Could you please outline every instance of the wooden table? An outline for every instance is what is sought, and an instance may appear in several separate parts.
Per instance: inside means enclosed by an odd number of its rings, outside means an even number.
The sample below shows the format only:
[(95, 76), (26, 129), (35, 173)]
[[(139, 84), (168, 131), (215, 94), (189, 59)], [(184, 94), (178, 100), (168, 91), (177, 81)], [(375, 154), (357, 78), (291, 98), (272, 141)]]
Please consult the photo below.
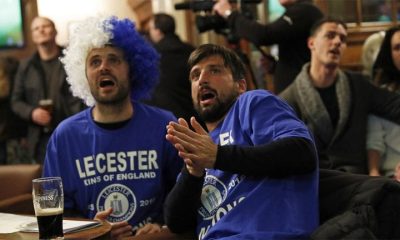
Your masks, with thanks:
[(166, 228), (162, 228), (161, 232), (157, 233), (141, 235), (137, 236), (129, 237), (124, 238), (123, 240), (195, 240), (197, 239), (195, 235), (193, 234), (188, 233), (186, 234), (175, 234), (171, 232)]
[[(101, 222), (103, 223), (99, 226), (79, 231), (72, 233), (65, 234), (64, 237), (65, 240), (71, 239), (87, 239), (106, 240), (111, 239), (110, 232), (111, 234), (111, 224), (107, 222)], [(0, 239), (19, 240), (28, 240), (33, 239), (37, 240), (38, 238), (38, 233), (37, 233), (15, 232), (17, 233), (4, 234), (0, 234)]]

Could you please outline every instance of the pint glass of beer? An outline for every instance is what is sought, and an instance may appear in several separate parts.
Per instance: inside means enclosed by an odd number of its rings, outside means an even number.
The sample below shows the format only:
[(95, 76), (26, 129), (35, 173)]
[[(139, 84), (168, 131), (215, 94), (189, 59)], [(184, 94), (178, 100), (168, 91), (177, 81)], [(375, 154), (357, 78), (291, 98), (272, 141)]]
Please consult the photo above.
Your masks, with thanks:
[(43, 99), (39, 100), (39, 106), (45, 110), (46, 110), (50, 113), (52, 113), (53, 109), (53, 100), (51, 99)]
[(39, 239), (63, 239), (63, 217), (64, 199), (62, 181), (60, 177), (48, 177), (44, 178), (40, 178), (32, 180), (33, 189), (32, 193), (33, 197), (33, 202), (35, 213), (37, 219), (39, 231)]
[[(52, 114), (53, 110), (53, 100), (51, 99), (41, 99), (39, 102), (39, 107), (47, 111), (51, 114)], [(51, 126), (49, 125), (44, 127), (43, 130), (45, 133), (49, 133), (51, 130)]]

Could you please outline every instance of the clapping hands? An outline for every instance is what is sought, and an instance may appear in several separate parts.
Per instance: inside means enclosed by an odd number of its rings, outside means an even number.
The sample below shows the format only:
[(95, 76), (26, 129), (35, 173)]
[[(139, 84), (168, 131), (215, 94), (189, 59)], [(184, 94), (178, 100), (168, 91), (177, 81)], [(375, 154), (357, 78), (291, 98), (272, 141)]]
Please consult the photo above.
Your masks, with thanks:
[(178, 123), (174, 122), (170, 122), (167, 126), (167, 132), (166, 139), (172, 143), (179, 152), (179, 156), (183, 159), (190, 174), (200, 177), (204, 174), (205, 168), (213, 168), (216, 160), (217, 151), (218, 147), (212, 140), (205, 129), (198, 123), (194, 117), (191, 117), (190, 123), (194, 130), (194, 131), (189, 128), (189, 124), (182, 118), (178, 119)]

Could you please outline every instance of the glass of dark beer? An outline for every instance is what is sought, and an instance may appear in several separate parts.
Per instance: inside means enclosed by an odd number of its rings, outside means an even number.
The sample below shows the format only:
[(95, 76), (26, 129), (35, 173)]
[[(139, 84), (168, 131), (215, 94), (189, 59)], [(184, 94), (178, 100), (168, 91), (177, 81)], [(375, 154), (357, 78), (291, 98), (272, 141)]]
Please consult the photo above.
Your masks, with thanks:
[(44, 178), (40, 178), (32, 180), (33, 189), (32, 193), (33, 197), (33, 202), (35, 213), (37, 219), (39, 231), (39, 239), (63, 239), (63, 219), (64, 199), (62, 181), (60, 177), (48, 177)]
[[(49, 112), (50, 116), (52, 114), (53, 110), (53, 100), (51, 99), (41, 99), (39, 102), (39, 107)], [(51, 126), (49, 125), (44, 127), (43, 130), (45, 133), (49, 133), (51, 130)]]

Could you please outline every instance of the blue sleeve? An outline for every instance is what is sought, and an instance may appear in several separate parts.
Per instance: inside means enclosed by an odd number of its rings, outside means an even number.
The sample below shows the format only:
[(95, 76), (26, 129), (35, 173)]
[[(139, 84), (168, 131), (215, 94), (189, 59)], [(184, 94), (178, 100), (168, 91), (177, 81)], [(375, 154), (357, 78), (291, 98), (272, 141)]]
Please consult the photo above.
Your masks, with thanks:
[(226, 171), (248, 175), (278, 177), (309, 173), (315, 170), (317, 166), (317, 156), (314, 143), (311, 138), (307, 128), (295, 115), (291, 108), (281, 100), (276, 97), (271, 95), (264, 91), (251, 91), (253, 92), (242, 95), (234, 107), (236, 112), (232, 112), (228, 117), (233, 123), (235, 131), (230, 134), (236, 134), (233, 139), (237, 139), (243, 136), (243, 141), (239, 140), (242, 144), (237, 145), (233, 141), (231, 145), (219, 145), (216, 159), (215, 168)]
[(181, 170), (183, 165), (183, 160), (179, 157), (178, 152), (175, 148), (170, 142), (166, 141), (166, 147), (168, 155), (167, 158), (167, 162), (166, 167), (164, 167), (167, 184), (168, 193), (170, 191), (176, 182), (177, 181), (177, 177)]
[(64, 165), (66, 160), (63, 157), (62, 150), (66, 143), (59, 143), (57, 136), (59, 132), (56, 129), (53, 133), (48, 143), (46, 153), (43, 175), (44, 177), (59, 176), (62, 178), (64, 195), (64, 209), (75, 209), (74, 200), (70, 197), (74, 195), (71, 186), (74, 186), (70, 182), (72, 181), (73, 177), (63, 174), (63, 173), (67, 172)]
[[(179, 157), (178, 152), (175, 148), (169, 141), (165, 140), (164, 141), (164, 145), (166, 156), (165, 155), (166, 163), (166, 164), (164, 168), (165, 179), (167, 183), (167, 187), (168, 191), (169, 192), (177, 181), (177, 177), (181, 170), (183, 165), (183, 160)], [(167, 124), (171, 121), (177, 122), (177, 118), (171, 113), (168, 114), (170, 114), (169, 118), (170, 118)], [(165, 129), (165, 133), (166, 135), (166, 131)]]
[(247, 94), (240, 98), (239, 103), (237, 107), (239, 111), (239, 116), (242, 128), (245, 133), (250, 139), (253, 145), (265, 144), (275, 140), (290, 137), (298, 137), (308, 139), (312, 141), (310, 134), (307, 127), (300, 119), (298, 119), (292, 108), (286, 103), (277, 97), (271, 94), (266, 94), (261, 91), (254, 91), (255, 93), (251, 94)]

